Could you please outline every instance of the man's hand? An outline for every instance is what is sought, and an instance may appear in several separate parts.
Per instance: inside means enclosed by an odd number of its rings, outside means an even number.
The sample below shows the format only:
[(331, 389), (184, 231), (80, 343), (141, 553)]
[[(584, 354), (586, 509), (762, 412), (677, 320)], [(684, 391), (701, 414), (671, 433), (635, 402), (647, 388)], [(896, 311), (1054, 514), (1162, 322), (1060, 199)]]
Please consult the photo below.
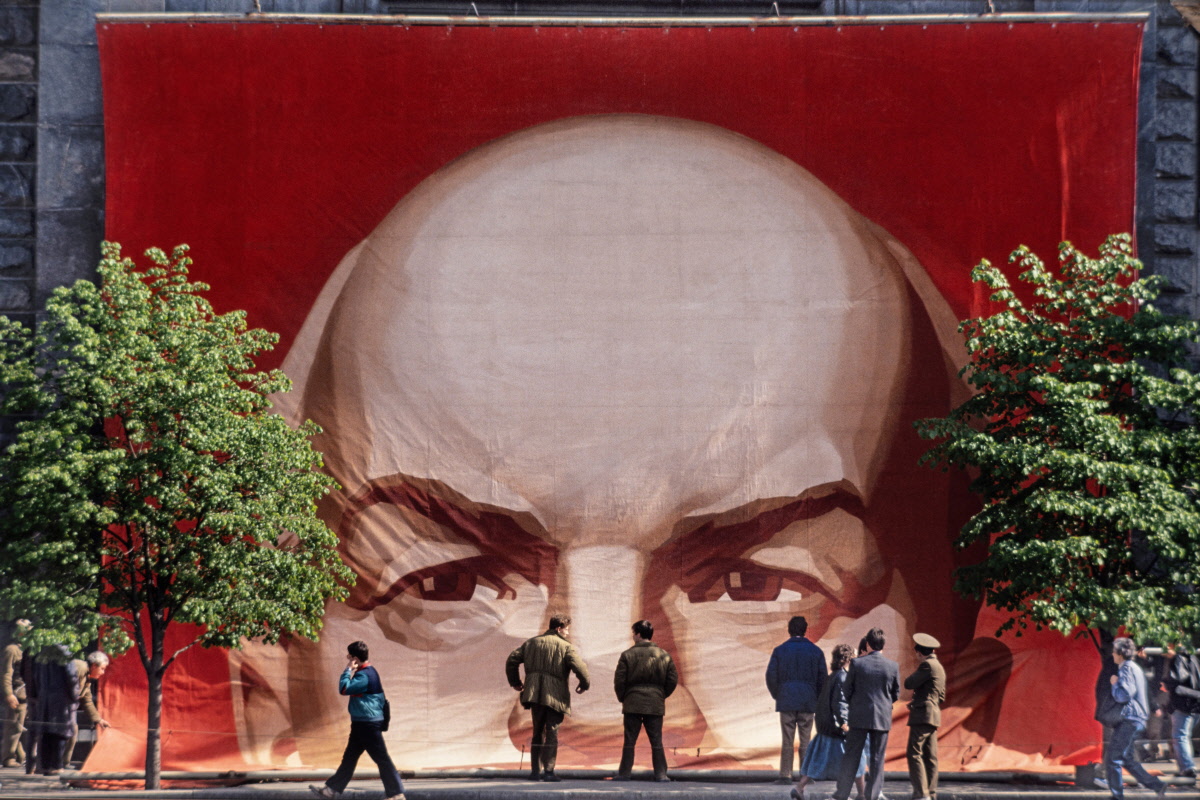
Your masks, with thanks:
[(575, 691), (577, 694), (581, 694), (588, 690), (587, 689), (587, 688), (581, 685), (580, 685), (576, 687)]
[(110, 723), (106, 720), (102, 718), (94, 726), (94, 728), (99, 729), (105, 729), (110, 727)]
[(843, 723), (841, 726), (841, 730), (844, 732), (848, 732), (849, 731), (849, 727), (848, 723)]
[(514, 690), (520, 692), (523, 688), (523, 684), (521, 683), (517, 683), (515, 684), (511, 684), (511, 686)]
[(353, 656), (348, 656), (347, 661), (347, 667), (351, 672), (355, 672), (360, 668), (361, 664), (357, 658)]
[(1118, 682), (1118, 677), (1117, 675), (1113, 675), (1111, 676), (1110, 677), (1110, 684), (1115, 686)]
[(16, 710), (20, 704), (18, 698), (14, 695), (9, 694), (6, 698), (6, 702), (10, 709)]

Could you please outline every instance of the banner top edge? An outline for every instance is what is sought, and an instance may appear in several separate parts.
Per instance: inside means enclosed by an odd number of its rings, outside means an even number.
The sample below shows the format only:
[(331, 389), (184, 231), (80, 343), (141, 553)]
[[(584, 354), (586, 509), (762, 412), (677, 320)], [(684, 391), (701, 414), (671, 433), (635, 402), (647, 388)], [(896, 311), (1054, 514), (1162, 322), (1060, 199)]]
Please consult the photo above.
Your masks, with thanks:
[(653, 16), (631, 17), (592, 16), (426, 15), (390, 14), (377, 15), (347, 14), (248, 13), (240, 14), (219, 12), (171, 13), (112, 12), (95, 14), (97, 22), (103, 24), (150, 23), (224, 23), (237, 22), (267, 24), (296, 23), (413, 26), (436, 25), (462, 25), (532, 27), (536, 26), (655, 27), (743, 27), (747, 26), (794, 27), (819, 27), (864, 25), (965, 24), (977, 23), (986, 24), (1028, 22), (1051, 23), (1146, 23), (1149, 19), (1149, 11), (1139, 12), (1092, 13), (1054, 12), (974, 15), (954, 14), (838, 16), (732, 16), (710, 17)]

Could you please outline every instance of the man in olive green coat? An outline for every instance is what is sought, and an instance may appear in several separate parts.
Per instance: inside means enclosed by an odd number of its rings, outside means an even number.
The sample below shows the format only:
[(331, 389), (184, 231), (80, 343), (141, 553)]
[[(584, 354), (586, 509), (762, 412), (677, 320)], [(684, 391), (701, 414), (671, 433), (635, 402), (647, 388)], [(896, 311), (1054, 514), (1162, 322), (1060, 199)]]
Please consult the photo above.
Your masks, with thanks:
[(937, 729), (941, 725), (940, 705), (946, 697), (946, 674), (934, 651), (940, 644), (934, 637), (923, 633), (913, 635), (916, 651), (921, 660), (915, 671), (904, 680), (904, 688), (913, 691), (908, 724), (909, 734), (906, 752), (914, 800), (929, 800), (936, 795), (938, 778)]
[(655, 781), (668, 781), (666, 760), (662, 742), (662, 730), (666, 698), (672, 694), (678, 683), (677, 670), (670, 655), (652, 642), (653, 626), (649, 620), (641, 620), (633, 624), (632, 629), (635, 644), (620, 655), (614, 678), (614, 687), (618, 700), (622, 702), (624, 725), (624, 745), (617, 780), (630, 780), (636, 744), (641, 728), (645, 728), (651, 747)]
[[(574, 672), (578, 681), (576, 693), (582, 693), (590, 687), (586, 666), (572, 644), (568, 641), (570, 618), (560, 613), (551, 617), (549, 628), (545, 633), (527, 640), (510, 654), (506, 663), (506, 676), (510, 686), (521, 693), (521, 704), (531, 711), (533, 726), (531, 749), (531, 780), (557, 781), (562, 780), (554, 773), (558, 742), (557, 731), (566, 714), (570, 713), (569, 673)], [(523, 663), (525, 668), (525, 681), (520, 680), (519, 667)]]

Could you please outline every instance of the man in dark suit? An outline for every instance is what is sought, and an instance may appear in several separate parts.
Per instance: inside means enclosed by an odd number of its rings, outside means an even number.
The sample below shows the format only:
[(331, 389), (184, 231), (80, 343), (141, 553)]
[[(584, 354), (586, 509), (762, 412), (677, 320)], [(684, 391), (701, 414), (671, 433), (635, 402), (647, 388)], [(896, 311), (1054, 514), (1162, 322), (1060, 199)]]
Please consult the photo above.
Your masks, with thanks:
[(904, 687), (913, 692), (908, 723), (909, 733), (906, 753), (914, 800), (930, 800), (937, 792), (938, 771), (937, 730), (940, 724), (940, 706), (946, 695), (946, 673), (936, 656), (935, 649), (941, 645), (933, 636), (917, 632), (913, 637), (915, 648), (921, 660), (915, 671), (904, 680)]
[(878, 800), (882, 792), (884, 756), (892, 721), (892, 706), (899, 698), (898, 664), (879, 654), (885, 645), (885, 634), (880, 628), (874, 628), (865, 637), (867, 653), (856, 658), (851, 664), (844, 688), (849, 707), (849, 722), (842, 726), (847, 733), (836, 790), (833, 796), (836, 800), (848, 800), (864, 747), (869, 739), (869, 753), (866, 776), (867, 800)]

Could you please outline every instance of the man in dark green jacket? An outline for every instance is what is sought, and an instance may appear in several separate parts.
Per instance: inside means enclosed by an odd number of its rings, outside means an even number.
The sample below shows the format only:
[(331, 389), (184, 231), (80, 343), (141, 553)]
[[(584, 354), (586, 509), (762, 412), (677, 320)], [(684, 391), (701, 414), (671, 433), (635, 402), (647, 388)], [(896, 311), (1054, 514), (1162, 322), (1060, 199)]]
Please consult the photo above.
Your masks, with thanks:
[[(526, 641), (509, 655), (506, 664), (506, 677), (511, 687), (521, 693), (521, 705), (531, 711), (533, 727), (531, 746), (531, 780), (561, 781), (554, 771), (558, 744), (557, 731), (566, 714), (570, 713), (569, 673), (574, 672), (578, 681), (576, 693), (584, 693), (590, 685), (585, 664), (572, 644), (568, 641), (570, 618), (561, 614), (552, 616), (548, 631)], [(525, 681), (520, 680), (519, 667), (523, 663), (525, 668)]]
[(618, 700), (622, 702), (624, 721), (624, 745), (617, 780), (630, 780), (637, 739), (643, 726), (651, 745), (652, 761), (655, 781), (668, 781), (666, 760), (662, 742), (662, 729), (666, 698), (672, 694), (678, 683), (677, 670), (670, 655), (652, 642), (653, 626), (649, 620), (641, 620), (633, 624), (632, 629), (635, 644), (620, 655), (614, 678), (614, 687)]

